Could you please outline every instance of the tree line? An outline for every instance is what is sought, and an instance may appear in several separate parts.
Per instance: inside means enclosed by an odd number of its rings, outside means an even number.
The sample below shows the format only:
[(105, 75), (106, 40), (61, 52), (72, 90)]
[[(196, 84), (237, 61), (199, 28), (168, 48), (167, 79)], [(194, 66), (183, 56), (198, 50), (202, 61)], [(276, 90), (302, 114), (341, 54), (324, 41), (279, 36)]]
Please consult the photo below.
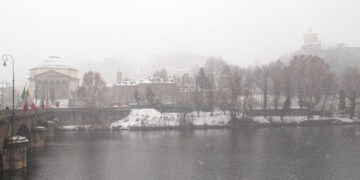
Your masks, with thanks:
[(324, 60), (317, 56), (305, 56), (294, 56), (287, 64), (280, 60), (259, 66), (248, 68), (242, 68), (236, 65), (230, 64), (220, 58), (214, 57), (210, 57), (206, 62), (192, 77), (187, 74), (183, 74), (182, 81), (192, 79), (195, 85), (193, 96), (193, 103), (198, 114), (202, 105), (206, 104), (211, 114), (216, 107), (229, 112), (232, 119), (247, 118), (251, 113), (247, 113), (254, 108), (262, 108), (265, 117), (269, 109), (281, 109), (281, 117), (285, 116), (290, 107), (298, 107), (302, 110), (306, 111), (309, 119), (311, 115), (311, 111), (315, 109), (320, 110), (322, 116), (326, 110), (335, 113), (347, 114), (352, 118), (354, 117), (356, 108), (356, 99), (359, 95), (360, 73), (356, 67), (349, 67), (344, 70), (343, 74), (338, 75), (331, 71), (330, 67)]
[[(357, 104), (356, 99), (360, 93), (360, 71), (355, 67), (347, 67), (342, 74), (335, 74), (324, 60), (317, 56), (294, 56), (290, 61), (286, 63), (279, 60), (266, 64), (253, 67), (245, 68), (229, 63), (218, 57), (209, 57), (203, 66), (199, 68), (192, 74), (186, 73), (176, 80), (180, 87), (186, 86), (190, 86), (192, 90), (191, 103), (198, 115), (205, 105), (211, 114), (217, 108), (225, 112), (229, 112), (232, 119), (250, 118), (250, 111), (255, 108), (259, 108), (263, 110), (265, 117), (269, 109), (281, 110), (280, 116), (283, 118), (291, 107), (298, 107), (302, 110), (307, 111), (308, 118), (310, 118), (312, 110), (316, 109), (321, 111), (321, 115), (325, 115), (325, 111), (347, 115), (351, 118), (355, 117), (356, 106)], [(107, 89), (105, 81), (101, 77), (100, 73), (89, 71), (84, 76), (81, 84), (74, 96), (80, 102), (82, 107), (94, 107), (107, 106), (108, 102), (106, 96)], [(157, 106), (162, 103), (155, 97), (155, 93), (148, 88), (145, 95), (147, 102), (152, 106)], [(154, 77), (163, 78), (167, 77), (166, 69), (162, 69), (154, 73)], [(140, 97), (139, 92), (135, 91), (134, 98), (139, 105)]]

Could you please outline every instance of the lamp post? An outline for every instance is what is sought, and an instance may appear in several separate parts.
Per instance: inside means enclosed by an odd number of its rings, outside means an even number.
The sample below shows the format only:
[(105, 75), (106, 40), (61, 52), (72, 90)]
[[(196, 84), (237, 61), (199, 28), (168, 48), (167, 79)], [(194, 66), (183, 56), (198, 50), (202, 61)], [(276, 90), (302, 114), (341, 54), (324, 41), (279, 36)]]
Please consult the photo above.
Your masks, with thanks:
[(12, 81), (13, 82), (12, 85), (12, 113), (11, 130), (11, 135), (13, 135), (13, 128), (15, 116), (15, 105), (14, 107), (15, 99), (15, 83), (14, 66), (14, 57), (12, 55), (8, 54), (4, 54), (2, 57), (2, 59), (4, 62), (4, 67), (6, 66), (6, 62), (10, 60), (11, 58), (12, 62), (13, 67), (12, 65), (13, 78)]

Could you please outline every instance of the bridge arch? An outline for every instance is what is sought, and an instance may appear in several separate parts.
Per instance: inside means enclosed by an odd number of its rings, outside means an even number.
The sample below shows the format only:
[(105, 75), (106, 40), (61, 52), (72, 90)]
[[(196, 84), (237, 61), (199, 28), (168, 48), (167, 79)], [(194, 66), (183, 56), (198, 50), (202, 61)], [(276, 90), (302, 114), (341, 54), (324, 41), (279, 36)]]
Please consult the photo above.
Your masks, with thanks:
[(21, 125), (23, 126), (19, 126), (21, 127), (17, 130), (16, 135), (22, 136), (25, 137), (30, 140), (31, 136), (30, 137), (30, 132), (27, 126), (25, 125)]
[(37, 119), (36, 122), (36, 124), (34, 125), (39, 126), (44, 126), (44, 122), (40, 119)]

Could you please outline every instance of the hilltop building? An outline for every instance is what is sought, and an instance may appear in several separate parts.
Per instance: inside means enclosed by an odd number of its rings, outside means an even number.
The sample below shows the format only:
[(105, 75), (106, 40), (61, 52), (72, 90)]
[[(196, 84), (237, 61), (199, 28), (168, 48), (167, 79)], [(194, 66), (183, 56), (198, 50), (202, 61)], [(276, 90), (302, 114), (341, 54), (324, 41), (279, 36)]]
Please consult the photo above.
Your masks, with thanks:
[(311, 28), (308, 33), (304, 34), (303, 39), (304, 43), (299, 50), (297, 50), (290, 54), (282, 57), (281, 58), (284, 62), (288, 62), (292, 60), (294, 56), (298, 56), (303, 55), (307, 56), (310, 55), (317, 56), (323, 59), (329, 65), (331, 70), (340, 76), (347, 67), (360, 67), (359, 58), (360, 60), (360, 47), (358, 44), (350, 43), (339, 43), (335, 45), (323, 47), (321, 42), (317, 33), (313, 33)]
[(309, 29), (309, 32), (304, 35), (304, 43), (302, 47), (302, 50), (317, 50), (315, 51), (321, 50), (321, 42), (318, 37), (318, 34), (312, 32), (312, 29)]

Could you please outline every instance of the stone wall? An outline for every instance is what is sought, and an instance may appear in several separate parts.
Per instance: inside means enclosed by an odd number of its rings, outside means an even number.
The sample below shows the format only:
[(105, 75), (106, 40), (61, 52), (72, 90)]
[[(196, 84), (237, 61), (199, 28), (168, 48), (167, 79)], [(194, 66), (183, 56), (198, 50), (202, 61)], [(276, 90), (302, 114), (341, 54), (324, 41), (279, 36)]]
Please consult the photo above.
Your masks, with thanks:
[(0, 154), (2, 154), (4, 147), (5, 142), (5, 138), (9, 136), (10, 135), (9, 132), (10, 132), (9, 130), (10, 126), (9, 126), (10, 124), (6, 121), (2, 121), (0, 117)]
[(95, 109), (77, 108), (74, 108), (70, 109), (62, 109), (64, 110), (58, 109), (53, 111), (53, 120), (60, 125), (84, 125), (96, 123), (98, 122), (111, 123), (115, 121), (119, 120), (125, 117), (130, 113), (130, 109), (116, 108), (107, 108)]

